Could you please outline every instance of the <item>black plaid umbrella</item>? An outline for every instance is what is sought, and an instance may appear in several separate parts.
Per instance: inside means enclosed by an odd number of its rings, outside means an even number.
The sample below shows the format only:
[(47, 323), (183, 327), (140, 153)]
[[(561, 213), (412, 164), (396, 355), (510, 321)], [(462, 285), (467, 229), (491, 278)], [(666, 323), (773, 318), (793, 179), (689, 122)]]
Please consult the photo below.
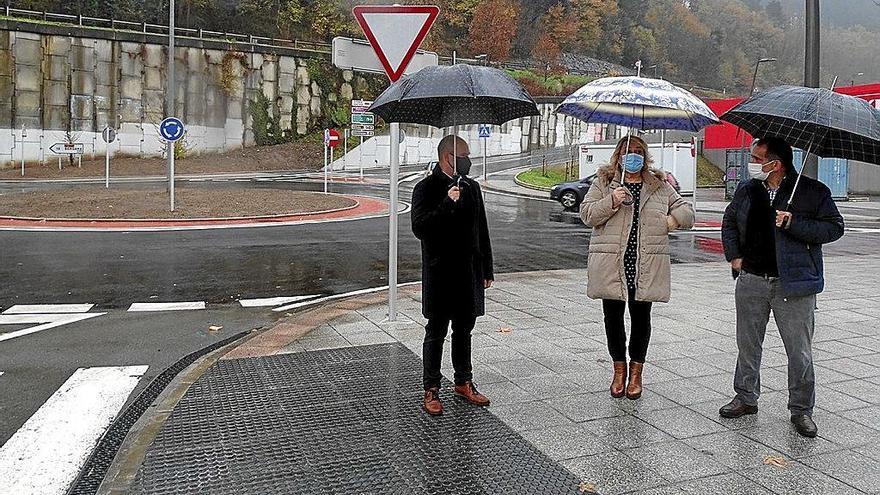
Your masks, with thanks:
[(369, 110), (389, 122), (424, 124), (440, 128), (459, 125), (476, 124), (500, 125), (513, 119), (540, 114), (534, 101), (518, 82), (503, 71), (488, 67), (460, 64), (452, 66), (430, 66), (402, 78), (384, 91), (373, 103)]
[(874, 109), (864, 100), (834, 92), (823, 88), (811, 88), (792, 86), (780, 86), (757, 94), (723, 114), (720, 118), (741, 128), (756, 138), (776, 136), (785, 140), (791, 145), (823, 157), (849, 159), (880, 165), (880, 111)]

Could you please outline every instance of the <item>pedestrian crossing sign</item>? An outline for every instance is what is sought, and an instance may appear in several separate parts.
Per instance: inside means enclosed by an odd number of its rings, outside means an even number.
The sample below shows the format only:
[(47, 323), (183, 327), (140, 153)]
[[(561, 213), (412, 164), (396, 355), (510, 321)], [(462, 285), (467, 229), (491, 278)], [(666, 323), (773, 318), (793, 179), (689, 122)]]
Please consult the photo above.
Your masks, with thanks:
[(491, 135), (491, 130), (490, 126), (486, 125), (480, 125), (479, 128), (479, 138), (489, 138)]

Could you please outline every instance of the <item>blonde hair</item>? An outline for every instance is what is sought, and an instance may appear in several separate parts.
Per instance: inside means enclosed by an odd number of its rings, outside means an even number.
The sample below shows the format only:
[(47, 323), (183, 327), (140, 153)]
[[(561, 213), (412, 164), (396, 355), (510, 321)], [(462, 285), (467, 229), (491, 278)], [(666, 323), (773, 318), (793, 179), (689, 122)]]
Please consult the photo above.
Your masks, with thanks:
[(621, 155), (627, 154), (628, 150), (623, 149), (627, 146), (627, 140), (639, 144), (644, 152), (645, 164), (647, 169), (653, 164), (653, 160), (651, 157), (647, 143), (642, 138), (635, 136), (626, 137), (626, 136), (620, 139), (611, 157), (609, 165), (612, 167), (620, 168)]

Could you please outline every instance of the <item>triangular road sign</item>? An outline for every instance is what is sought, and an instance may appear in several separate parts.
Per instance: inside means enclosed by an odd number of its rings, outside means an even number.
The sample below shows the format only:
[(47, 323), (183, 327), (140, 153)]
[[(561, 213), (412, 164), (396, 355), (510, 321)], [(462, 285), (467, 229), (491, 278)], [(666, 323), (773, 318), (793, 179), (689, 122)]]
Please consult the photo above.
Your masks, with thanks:
[(383, 66), (391, 82), (395, 82), (401, 77), (439, 14), (439, 8), (435, 6), (356, 6), (353, 10), (354, 15)]

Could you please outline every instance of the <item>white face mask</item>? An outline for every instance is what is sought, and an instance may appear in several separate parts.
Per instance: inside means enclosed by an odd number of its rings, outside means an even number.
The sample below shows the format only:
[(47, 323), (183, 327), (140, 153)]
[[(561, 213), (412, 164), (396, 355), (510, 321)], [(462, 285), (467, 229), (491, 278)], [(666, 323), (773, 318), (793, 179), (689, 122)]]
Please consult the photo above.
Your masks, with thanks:
[(748, 164), (748, 171), (751, 178), (756, 179), (763, 182), (767, 180), (771, 172), (764, 172), (763, 167), (767, 164), (755, 163), (753, 162)]

